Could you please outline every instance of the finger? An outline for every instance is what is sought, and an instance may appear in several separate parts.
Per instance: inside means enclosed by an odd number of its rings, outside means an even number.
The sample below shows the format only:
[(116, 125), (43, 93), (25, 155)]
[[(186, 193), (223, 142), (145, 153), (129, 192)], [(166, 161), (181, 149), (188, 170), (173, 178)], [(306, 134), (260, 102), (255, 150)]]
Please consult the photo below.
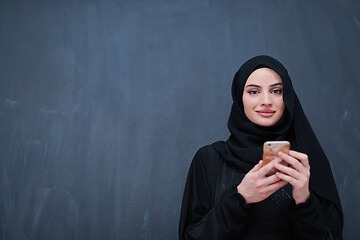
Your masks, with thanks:
[(287, 175), (281, 172), (276, 172), (276, 175), (281, 179), (284, 181), (285, 181), (289, 183), (293, 186), (296, 186), (298, 181), (298, 180), (289, 175)]
[(281, 188), (285, 186), (288, 182), (281, 180), (264, 188), (264, 192), (267, 192), (269, 196)]
[(303, 153), (292, 150), (290, 150), (289, 153), (289, 155), (295, 158), (300, 160), (305, 167), (308, 168), (310, 167), (309, 162), (308, 155)]
[(262, 166), (262, 162), (264, 161), (260, 160), (249, 172), (257, 172)]
[(269, 176), (264, 178), (261, 180), (261, 184), (264, 186), (273, 184), (279, 181), (280, 180), (282, 180), (275, 175), (277, 174), (273, 174)]
[(259, 171), (259, 175), (262, 177), (263, 177), (267, 174), (268, 174), (271, 169), (274, 168), (274, 164), (278, 163), (282, 160), (278, 157), (276, 158), (269, 163), (262, 167)]
[(280, 152), (278, 153), (279, 157), (280, 157), (288, 163), (297, 170), (300, 171), (302, 171), (305, 167), (305, 165), (304, 167), (300, 161), (295, 158), (290, 156), (289, 155), (282, 152)]
[(288, 175), (296, 179), (300, 179), (301, 177), (301, 173), (297, 171), (297, 170), (290, 167), (284, 166), (283, 164), (277, 163), (279, 164), (275, 164), (274, 167), (281, 172), (286, 174), (287, 175)]

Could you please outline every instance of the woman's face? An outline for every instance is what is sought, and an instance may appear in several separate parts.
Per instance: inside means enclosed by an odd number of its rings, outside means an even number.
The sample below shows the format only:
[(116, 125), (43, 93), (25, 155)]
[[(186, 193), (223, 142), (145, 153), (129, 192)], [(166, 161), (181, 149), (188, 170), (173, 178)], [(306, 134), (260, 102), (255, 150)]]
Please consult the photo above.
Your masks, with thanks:
[(244, 111), (248, 119), (252, 122), (258, 125), (266, 127), (275, 125), (281, 117), (284, 111), (285, 105), (283, 101), (283, 87), (281, 78), (276, 72), (271, 69), (267, 68), (259, 68), (253, 72), (248, 78), (245, 84), (242, 98), (244, 107)]

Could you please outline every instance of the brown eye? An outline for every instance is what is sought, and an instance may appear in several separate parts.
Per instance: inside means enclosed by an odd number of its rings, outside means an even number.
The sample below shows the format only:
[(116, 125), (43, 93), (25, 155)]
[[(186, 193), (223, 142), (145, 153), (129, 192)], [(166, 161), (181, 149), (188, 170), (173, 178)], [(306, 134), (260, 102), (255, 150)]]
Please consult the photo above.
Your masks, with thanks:
[(282, 94), (283, 92), (283, 90), (281, 89), (276, 89), (272, 90), (272, 93), (278, 94)]
[(258, 91), (254, 90), (250, 90), (247, 92), (251, 95), (254, 95), (260, 93)]

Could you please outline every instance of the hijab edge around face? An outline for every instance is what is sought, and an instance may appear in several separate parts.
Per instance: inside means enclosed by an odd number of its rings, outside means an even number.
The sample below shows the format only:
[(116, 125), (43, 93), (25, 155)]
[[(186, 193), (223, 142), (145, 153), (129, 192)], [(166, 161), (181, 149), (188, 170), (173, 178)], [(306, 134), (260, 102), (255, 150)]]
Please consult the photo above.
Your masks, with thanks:
[[(226, 161), (246, 174), (262, 157), (262, 146), (265, 141), (274, 140), (288, 140), (293, 143), (292, 149), (298, 150), (308, 155), (311, 166), (311, 170), (310, 187), (319, 195), (327, 199), (335, 204), (342, 216), (342, 209), (338, 193), (329, 162), (308, 121), (294, 89), (287, 71), (281, 63), (272, 57), (264, 55), (260, 55), (250, 59), (243, 64), (236, 73), (233, 79), (232, 88), (232, 94), (233, 102), (228, 123), (228, 127), (230, 132), (230, 136), (226, 142), (217, 142), (213, 144), (214, 148), (222, 157)], [(244, 112), (242, 100), (243, 89), (247, 79), (253, 71), (261, 67), (267, 67), (275, 71), (281, 78), (284, 87), (283, 96), (285, 107), (284, 114), (278, 122), (273, 127), (262, 127), (249, 121)]]

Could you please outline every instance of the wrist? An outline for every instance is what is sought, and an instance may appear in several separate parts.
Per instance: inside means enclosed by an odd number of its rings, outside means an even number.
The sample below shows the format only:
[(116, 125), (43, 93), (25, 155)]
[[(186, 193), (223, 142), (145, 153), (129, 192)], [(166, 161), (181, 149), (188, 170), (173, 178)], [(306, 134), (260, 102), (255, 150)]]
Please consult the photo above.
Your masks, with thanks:
[(307, 193), (303, 196), (300, 198), (295, 199), (294, 197), (294, 199), (297, 206), (298, 205), (304, 203), (308, 200), (310, 196), (310, 192), (308, 190)]
[(246, 197), (244, 193), (246, 192), (242, 189), (242, 187), (240, 183), (237, 187), (237, 193), (240, 194), (245, 201), (246, 204), (249, 204), (248, 199), (247, 201)]

